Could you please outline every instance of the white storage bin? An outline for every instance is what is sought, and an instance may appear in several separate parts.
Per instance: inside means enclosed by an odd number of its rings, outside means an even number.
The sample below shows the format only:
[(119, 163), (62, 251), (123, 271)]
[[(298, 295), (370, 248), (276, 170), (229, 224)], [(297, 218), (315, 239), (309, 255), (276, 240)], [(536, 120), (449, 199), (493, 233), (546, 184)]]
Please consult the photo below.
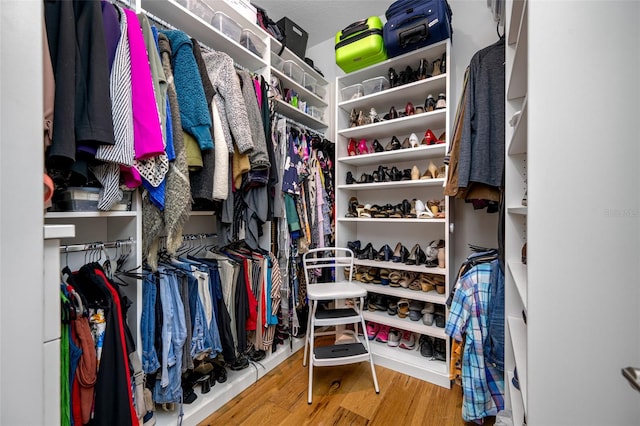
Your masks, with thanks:
[(389, 83), (386, 77), (380, 76), (382, 77), (377, 77), (373, 78), (363, 81), (364, 90), (364, 94), (367, 95), (379, 92), (388, 88), (389, 87)]
[(305, 72), (304, 71), (303, 80), (303, 86), (307, 89), (313, 92), (317, 82), (316, 78)]
[(207, 3), (202, 0), (187, 0), (185, 5), (189, 10), (209, 24), (212, 24), (212, 19), (215, 13), (215, 9), (214, 9)]
[(273, 68), (278, 70), (279, 72), (283, 72), (283, 70), (284, 60), (279, 56), (272, 52), (271, 55), (271, 64)]
[(231, 18), (222, 12), (215, 12), (212, 22), (212, 26), (214, 27), (231, 39), (239, 43), (241, 38), (242, 28)]
[(302, 84), (304, 77), (304, 73), (303, 69), (299, 66), (292, 60), (288, 60), (284, 62), (283, 69), (284, 74), (288, 77), (292, 79), (297, 83)]
[(346, 101), (358, 98), (364, 95), (364, 88), (362, 84), (353, 84), (355, 85), (348, 86), (342, 89), (341, 92), (342, 101)]
[(315, 94), (324, 99), (326, 95), (326, 87), (319, 85), (321, 84), (316, 84), (314, 90), (313, 90)]
[(325, 111), (325, 107), (309, 106), (311, 107), (308, 107), (307, 113), (316, 119), (320, 121), (323, 121), (323, 119)]
[(266, 46), (266, 43), (261, 40), (256, 34), (251, 31), (247, 29), (243, 29), (241, 33), (240, 44), (248, 50), (260, 57), (262, 57)]

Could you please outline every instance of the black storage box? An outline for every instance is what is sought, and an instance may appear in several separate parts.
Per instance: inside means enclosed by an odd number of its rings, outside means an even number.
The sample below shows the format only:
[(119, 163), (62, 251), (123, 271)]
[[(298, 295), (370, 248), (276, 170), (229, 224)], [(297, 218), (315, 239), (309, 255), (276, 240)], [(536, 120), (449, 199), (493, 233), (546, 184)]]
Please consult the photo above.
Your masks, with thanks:
[(285, 16), (277, 22), (277, 24), (284, 36), (284, 43), (286, 47), (303, 60), (305, 59), (306, 48), (308, 37), (308, 33), (294, 22)]

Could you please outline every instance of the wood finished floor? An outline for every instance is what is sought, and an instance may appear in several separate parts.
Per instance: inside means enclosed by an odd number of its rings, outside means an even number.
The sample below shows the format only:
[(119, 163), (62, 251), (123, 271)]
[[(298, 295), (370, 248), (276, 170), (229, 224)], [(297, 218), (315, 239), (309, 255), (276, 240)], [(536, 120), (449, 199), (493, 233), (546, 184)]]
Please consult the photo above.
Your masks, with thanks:
[[(343, 366), (314, 368), (313, 405), (307, 405), (307, 392), (308, 370), (302, 366), (303, 349), (299, 351), (204, 421), (198, 426), (236, 425), (374, 425), (469, 426), (475, 424), (463, 422), (461, 415), (462, 395), (459, 385), (446, 389), (376, 365), (380, 394), (375, 394), (368, 363), (363, 363)], [(495, 419), (489, 418), (484, 424), (492, 425)]]

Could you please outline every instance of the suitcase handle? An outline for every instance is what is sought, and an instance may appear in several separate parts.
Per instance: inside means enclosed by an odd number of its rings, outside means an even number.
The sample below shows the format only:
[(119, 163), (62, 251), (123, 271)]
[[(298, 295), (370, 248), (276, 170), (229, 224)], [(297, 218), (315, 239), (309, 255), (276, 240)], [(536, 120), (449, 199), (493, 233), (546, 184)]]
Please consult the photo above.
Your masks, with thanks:
[(368, 19), (364, 19), (364, 20), (357, 21), (349, 25), (342, 30), (342, 34), (340, 36), (340, 40), (342, 40), (350, 35), (360, 31), (368, 29), (369, 27), (367, 23)]
[(427, 26), (423, 24), (409, 29), (398, 34), (399, 41), (401, 48), (405, 48), (408, 45), (416, 43), (422, 40), (427, 39), (429, 35), (429, 31)]
[(426, 14), (418, 14), (420, 15), (415, 15), (405, 20), (399, 22), (396, 27), (399, 28), (408, 24), (414, 21), (424, 19), (428, 17)]

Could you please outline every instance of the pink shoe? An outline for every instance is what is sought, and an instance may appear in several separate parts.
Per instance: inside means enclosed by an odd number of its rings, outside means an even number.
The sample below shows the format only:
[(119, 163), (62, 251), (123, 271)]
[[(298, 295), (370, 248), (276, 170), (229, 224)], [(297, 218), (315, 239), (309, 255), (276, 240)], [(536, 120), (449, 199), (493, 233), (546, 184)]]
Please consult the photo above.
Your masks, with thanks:
[(367, 336), (369, 340), (373, 340), (376, 336), (378, 333), (380, 329), (380, 324), (373, 322), (368, 322), (367, 325)]
[(363, 154), (368, 154), (369, 152), (369, 148), (367, 144), (367, 140), (363, 138), (363, 139), (360, 140), (358, 144), (358, 154), (362, 155)]
[(380, 325), (380, 329), (375, 338), (376, 341), (383, 343), (387, 343), (390, 329), (391, 328), (387, 325)]
[(411, 350), (415, 348), (415, 337), (413, 333), (405, 330), (400, 341), (400, 345), (399, 345), (401, 348)]

